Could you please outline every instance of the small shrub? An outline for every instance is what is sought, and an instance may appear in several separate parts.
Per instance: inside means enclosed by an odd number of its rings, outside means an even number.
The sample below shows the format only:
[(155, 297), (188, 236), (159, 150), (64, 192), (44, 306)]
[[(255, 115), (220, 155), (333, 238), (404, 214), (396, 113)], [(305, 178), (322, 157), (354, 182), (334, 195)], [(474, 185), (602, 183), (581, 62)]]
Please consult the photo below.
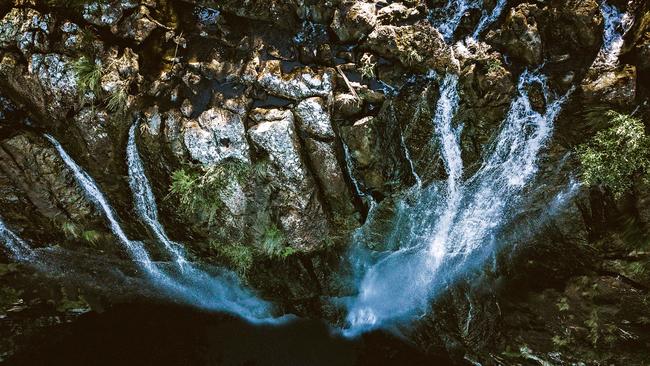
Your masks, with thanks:
[(81, 98), (83, 99), (88, 92), (92, 92), (96, 95), (98, 94), (102, 72), (102, 66), (89, 57), (83, 56), (73, 63), (72, 67), (76, 75), (78, 90)]
[(502, 66), (501, 61), (497, 59), (489, 59), (487, 63), (487, 69), (488, 73), (495, 71), (498, 71)]
[(581, 163), (583, 180), (586, 184), (606, 186), (618, 199), (631, 188), (633, 176), (643, 176), (646, 180), (650, 171), (650, 140), (646, 135), (643, 123), (638, 119), (611, 111), (606, 114), (611, 118), (611, 127), (599, 132), (587, 143), (578, 148), (578, 152)]
[(566, 347), (569, 343), (571, 341), (567, 338), (556, 335), (552, 337), (552, 343), (558, 348)]
[(68, 221), (61, 223), (61, 229), (66, 237), (66, 238), (71, 239), (78, 239), (80, 235), (79, 233), (79, 229), (75, 223)]
[(102, 236), (103, 235), (99, 232), (94, 230), (86, 230), (82, 233), (82, 237), (84, 241), (94, 246), (98, 243)]
[(125, 87), (117, 87), (108, 97), (106, 106), (109, 111), (122, 115), (126, 110), (127, 103), (128, 99), (128, 94)]
[(566, 297), (562, 297), (558, 302), (556, 305), (559, 311), (562, 312), (570, 310), (570, 307), (568, 303), (568, 299)]

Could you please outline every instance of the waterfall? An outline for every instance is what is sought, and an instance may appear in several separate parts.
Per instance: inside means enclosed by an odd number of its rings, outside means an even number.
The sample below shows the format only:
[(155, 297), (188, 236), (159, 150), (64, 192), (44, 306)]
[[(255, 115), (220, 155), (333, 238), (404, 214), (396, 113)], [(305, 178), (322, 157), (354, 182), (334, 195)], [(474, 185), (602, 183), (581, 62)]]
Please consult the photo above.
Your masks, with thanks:
[(498, 19), (501, 14), (507, 3), (507, 0), (498, 0), (497, 3), (491, 13), (489, 14), (484, 10), (480, 20), (472, 36), (473, 39), (478, 39), (482, 31), (484, 30), (491, 24)]
[(26, 261), (30, 259), (34, 254), (28, 243), (27, 243), (8, 228), (2, 218), (0, 218), (0, 241), (3, 241), (6, 247), (13, 257), (17, 260), (22, 261)]
[(155, 285), (172, 297), (202, 308), (227, 312), (238, 315), (252, 322), (266, 321), (275, 321), (270, 315), (269, 304), (258, 298), (250, 291), (243, 287), (238, 277), (232, 272), (223, 270), (214, 276), (189, 264), (175, 244), (169, 240), (157, 219), (157, 211), (153, 194), (145, 175), (135, 144), (135, 139), (130, 139), (127, 149), (127, 161), (129, 165), (129, 181), (131, 181), (138, 212), (160, 241), (167, 240), (165, 245), (171, 248), (169, 252), (183, 270), (176, 278), (162, 270), (153, 262), (142, 244), (129, 239), (121, 227), (112, 208), (96, 183), (66, 152), (60, 144), (52, 136), (44, 135), (54, 146), (65, 163), (73, 173), (77, 182), (89, 200), (103, 213), (113, 233), (120, 241), (132, 259), (142, 267)]
[(454, 34), (462, 19), (462, 18), (469, 9), (479, 8), (482, 1), (474, 0), (450, 0), (443, 9), (445, 16), (443, 20), (439, 22), (434, 22), (434, 25), (443, 36), (448, 43), (453, 38)]
[(592, 67), (601, 68), (612, 68), (616, 66), (618, 62), (618, 57), (620, 54), (624, 41), (623, 37), (633, 24), (634, 18), (629, 14), (619, 11), (615, 6), (607, 4), (604, 0), (599, 1), (600, 9), (605, 22), (603, 38), (603, 45)]
[(159, 221), (156, 201), (149, 182), (144, 170), (140, 155), (137, 148), (135, 136), (136, 132), (136, 125), (134, 122), (129, 131), (129, 135), (126, 152), (129, 178), (129, 184), (132, 191), (136, 210), (140, 218), (149, 228), (156, 238), (164, 247), (167, 252), (175, 261), (182, 271), (187, 262), (183, 255), (180, 245), (170, 240)]
[[(348, 302), (348, 334), (356, 334), (368, 329), (389, 326), (395, 322), (411, 320), (420, 315), (426, 314), (431, 300), (445, 286), (469, 271), (480, 268), (495, 251), (498, 232), (508, 222), (516, 208), (525, 203), (523, 190), (536, 174), (538, 155), (552, 134), (554, 122), (567, 96), (553, 100), (545, 77), (536, 73), (523, 72), (518, 83), (518, 97), (512, 102), (506, 117), (481, 166), (475, 174), (462, 182), (463, 166), (460, 153), (459, 130), (451, 125), (458, 105), (457, 77), (449, 74), (440, 85), (440, 96), (433, 121), (448, 177), (442, 188), (435, 184), (423, 189), (419, 202), (410, 209), (412, 227), (401, 231), (410, 233), (403, 246), (395, 251), (382, 253), (377, 261), (366, 266), (367, 270), (360, 282), (358, 295)], [(532, 85), (540, 85), (547, 103), (543, 114), (533, 109), (526, 90)]]
[(142, 243), (131, 241), (121, 227), (116, 218), (112, 208), (96, 183), (67, 153), (56, 139), (49, 135), (44, 136), (51, 142), (66, 165), (73, 173), (76, 181), (84, 192), (86, 197), (100, 210), (106, 219), (113, 234), (117, 237), (131, 257), (150, 275), (155, 277), (161, 275), (152, 262)]

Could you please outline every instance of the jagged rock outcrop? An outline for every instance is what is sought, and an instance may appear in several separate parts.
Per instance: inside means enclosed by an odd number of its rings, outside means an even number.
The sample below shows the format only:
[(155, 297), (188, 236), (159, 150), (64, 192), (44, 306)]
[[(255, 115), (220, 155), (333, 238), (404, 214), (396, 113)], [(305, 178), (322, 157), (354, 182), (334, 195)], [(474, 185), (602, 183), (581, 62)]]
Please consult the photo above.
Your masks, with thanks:
[(197, 121), (187, 120), (183, 127), (183, 133), (185, 146), (189, 152), (191, 158), (207, 166), (218, 164), (227, 159), (236, 159), (248, 163), (250, 163), (248, 143), (246, 140), (244, 126), (240, 116), (232, 112), (216, 107), (203, 112), (199, 117)]
[(275, 173), (278, 180), (277, 197), (272, 203), (283, 231), (287, 233), (291, 245), (301, 249), (306, 249), (318, 247), (327, 233), (327, 222), (323, 219), (324, 214), (313, 179), (303, 159), (302, 149), (294, 125), (294, 118), (291, 111), (275, 109), (257, 109), (252, 111), (250, 116), (257, 124), (249, 129), (248, 134), (250, 138), (261, 151), (265, 153), (275, 169)]
[(629, 65), (625, 65), (614, 70), (604, 71), (599, 74), (594, 81), (588, 81), (581, 86), (585, 102), (592, 105), (605, 104), (609, 106), (628, 107), (632, 106), (636, 99), (637, 81), (637, 76), (636, 67)]
[[(98, 217), (93, 208), (77, 188), (74, 178), (66, 168), (53, 147), (48, 142), (32, 133), (21, 133), (2, 141), (0, 146), (0, 188), (4, 193), (1, 199), (3, 218), (19, 224), (24, 228), (21, 234), (27, 238), (39, 239), (40, 245), (46, 245), (59, 240), (67, 234), (63, 231), (63, 227), (72, 225), (80, 228), (89, 228), (97, 224)], [(81, 235), (80, 231), (75, 235)]]
[(397, 59), (404, 65), (420, 72), (426, 72), (430, 69), (443, 72), (457, 72), (458, 64), (448, 46), (438, 31), (428, 24), (419, 23), (415, 25), (403, 26), (378, 26), (368, 37), (367, 43), (369, 48), (383, 56)]
[(529, 66), (539, 65), (542, 61), (543, 52), (542, 45), (542, 40), (539, 27), (536, 20), (540, 13), (538, 6), (534, 4), (523, 3), (515, 8), (511, 9), (507, 16), (504, 28), (493, 31), (487, 36), (488, 41), (506, 50), (507, 54)]

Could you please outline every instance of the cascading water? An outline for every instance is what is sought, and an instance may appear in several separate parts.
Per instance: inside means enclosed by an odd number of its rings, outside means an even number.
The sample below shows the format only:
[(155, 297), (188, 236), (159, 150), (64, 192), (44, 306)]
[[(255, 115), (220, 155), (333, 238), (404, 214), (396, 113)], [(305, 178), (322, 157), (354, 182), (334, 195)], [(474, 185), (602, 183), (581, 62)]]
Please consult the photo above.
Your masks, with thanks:
[(129, 239), (120, 225), (111, 206), (95, 182), (66, 152), (60, 144), (52, 136), (46, 135), (47, 139), (52, 143), (67, 166), (73, 173), (77, 182), (81, 186), (87, 197), (105, 216), (113, 233), (124, 246), (131, 258), (143, 268), (152, 281), (154, 285), (174, 297), (203, 308), (227, 312), (238, 315), (250, 321), (274, 321), (270, 315), (269, 304), (259, 299), (251, 292), (243, 287), (235, 274), (228, 271), (222, 271), (217, 275), (213, 276), (190, 265), (183, 256), (182, 251), (169, 240), (157, 219), (158, 215), (153, 194), (145, 175), (134, 139), (130, 139), (127, 149), (127, 161), (129, 165), (129, 178), (134, 194), (138, 212), (160, 242), (167, 239), (168, 243), (162, 243), (180, 267), (182, 263), (183, 270), (176, 279), (161, 269), (153, 262), (142, 244)]
[(454, 34), (466, 12), (471, 9), (480, 8), (482, 4), (482, 0), (449, 0), (449, 1), (442, 10), (445, 15), (444, 19), (438, 22), (434, 21), (434, 25), (442, 35), (448, 43), (453, 38)]
[(507, 0), (498, 0), (497, 3), (491, 13), (488, 14), (487, 12), (483, 11), (483, 14), (472, 36), (473, 39), (478, 39), (480, 35), (487, 27), (498, 19), (501, 14), (507, 3)]
[(26, 261), (33, 257), (33, 251), (27, 243), (8, 228), (2, 218), (0, 218), (0, 241), (3, 241), (7, 249), (16, 260), (22, 261)]
[(136, 210), (140, 218), (149, 228), (159, 242), (163, 244), (165, 249), (173, 258), (182, 271), (187, 262), (184, 257), (180, 245), (170, 240), (159, 221), (156, 201), (144, 169), (137, 147), (135, 137), (137, 125), (133, 124), (129, 131), (129, 135), (126, 152), (129, 177), (129, 184), (132, 191)]
[(603, 38), (603, 45), (594, 63), (593, 67), (598, 68), (611, 68), (616, 66), (618, 62), (618, 57), (620, 54), (624, 41), (623, 37), (633, 24), (634, 20), (630, 14), (619, 11), (615, 6), (607, 4), (605, 1), (601, 0), (599, 6), (605, 22)]
[(150, 257), (141, 243), (129, 240), (126, 234), (121, 227), (116, 218), (112, 208), (95, 182), (67, 153), (56, 139), (49, 135), (44, 135), (53, 145), (66, 165), (73, 173), (77, 182), (84, 192), (86, 196), (102, 213), (107, 220), (111, 230), (123, 245), (131, 257), (150, 275), (154, 277), (162, 275), (153, 264)]
[[(495, 238), (502, 226), (508, 222), (512, 211), (522, 201), (521, 192), (536, 174), (538, 155), (552, 133), (553, 123), (566, 97), (553, 100), (548, 89), (546, 78), (535, 73), (523, 72), (518, 85), (519, 95), (512, 103), (507, 116), (481, 168), (468, 181), (462, 182), (462, 161), (460, 155), (459, 130), (451, 125), (458, 103), (457, 76), (448, 75), (441, 84), (440, 96), (433, 121), (448, 177), (444, 189), (435, 184), (425, 188), (418, 203), (410, 208), (410, 215), (416, 218), (409, 223), (413, 228), (401, 232), (412, 233), (399, 250), (385, 254), (369, 266), (359, 285), (359, 293), (348, 305), (349, 334), (355, 334), (365, 330), (389, 325), (397, 321), (407, 321), (427, 312), (430, 301), (441, 288), (467, 271), (481, 266), (496, 247)], [(536, 84), (541, 87), (547, 102), (546, 110), (543, 114), (533, 110), (526, 88)]]

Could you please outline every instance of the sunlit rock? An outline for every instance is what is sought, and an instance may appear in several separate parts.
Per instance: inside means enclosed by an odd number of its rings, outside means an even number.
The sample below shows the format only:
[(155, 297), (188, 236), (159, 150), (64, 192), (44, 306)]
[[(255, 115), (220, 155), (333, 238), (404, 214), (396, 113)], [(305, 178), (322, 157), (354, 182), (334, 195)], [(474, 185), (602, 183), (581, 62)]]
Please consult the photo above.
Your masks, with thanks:
[(200, 162), (205, 165), (214, 165), (230, 158), (239, 160), (245, 162), (250, 162), (248, 144), (246, 140), (244, 126), (240, 116), (229, 111), (216, 107), (214, 107), (202, 113), (196, 121), (192, 120), (186, 120), (184, 127), (184, 143), (192, 158)]
[(303, 130), (309, 134), (322, 139), (331, 139), (335, 137), (332, 127), (329, 114), (327, 111), (325, 103), (322, 98), (317, 97), (313, 97), (304, 100), (297, 104), (294, 111), (296, 118), (301, 130)]

